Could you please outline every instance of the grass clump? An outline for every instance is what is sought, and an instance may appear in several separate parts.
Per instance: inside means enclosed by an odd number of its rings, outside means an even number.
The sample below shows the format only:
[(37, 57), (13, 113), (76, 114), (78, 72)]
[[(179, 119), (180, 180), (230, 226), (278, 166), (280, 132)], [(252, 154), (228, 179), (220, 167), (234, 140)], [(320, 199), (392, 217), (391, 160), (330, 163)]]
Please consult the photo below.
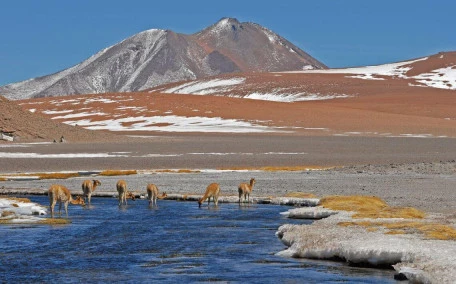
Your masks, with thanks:
[(9, 197), (0, 197), (1, 198), (3, 198), (14, 201), (27, 203), (31, 203), (31, 200), (27, 198), (10, 197)]
[(416, 218), (420, 219), (425, 217), (425, 213), (417, 209), (410, 207), (390, 207), (380, 198), (373, 196), (328, 196), (320, 200), (320, 205), (328, 209), (344, 211), (351, 211), (356, 212), (351, 216), (354, 218), (369, 218), (373, 219), (380, 218), (400, 218), (411, 219)]
[[(15, 177), (37, 177), (42, 180), (45, 179), (66, 179), (74, 177), (78, 177), (80, 176), (79, 173), (75, 172), (71, 172), (73, 173), (29, 173), (13, 174), (10, 176)], [(5, 181), (8, 179), (4, 179)]]
[(105, 176), (110, 176), (127, 175), (132, 175), (137, 174), (137, 171), (135, 170), (104, 170), (98, 175)]
[(300, 171), (321, 170), (325, 170), (335, 168), (333, 167), (311, 166), (267, 166), (263, 167), (235, 167), (221, 168), (217, 168), (217, 170), (226, 170), (239, 171), (243, 170), (252, 171), (265, 171), (269, 172), (284, 171)]
[(44, 218), (38, 222), (38, 224), (53, 225), (64, 225), (69, 224), (72, 222), (68, 219), (64, 218)]
[(316, 196), (315, 195), (311, 193), (297, 192), (291, 192), (284, 195), (286, 196), (285, 197), (303, 198), (316, 198)]
[(453, 227), (447, 225), (435, 223), (415, 221), (389, 222), (356, 221), (351, 221), (347, 222), (341, 222), (337, 224), (344, 227), (353, 226), (358, 226), (365, 227), (369, 231), (376, 231), (381, 228), (389, 230), (384, 234), (396, 235), (401, 234), (411, 234), (418, 233), (423, 234), (426, 238), (430, 239), (439, 240), (456, 240), (456, 229)]
[(10, 216), (15, 215), (15, 214), (13, 211), (5, 210), (1, 213), (1, 217), (4, 217), (2, 218)]
[(329, 196), (325, 197), (320, 200), (320, 205), (326, 208), (334, 210), (346, 211), (365, 212), (369, 212), (375, 210), (380, 210), (389, 206), (383, 200), (377, 197), (373, 196), (362, 196), (356, 195), (354, 196)]
[(79, 173), (39, 173), (35, 175), (38, 175), (40, 179), (66, 179), (75, 177), (79, 177)]
[(374, 218), (372, 219), (381, 218), (394, 218), (415, 219), (413, 218), (421, 219), (425, 217), (425, 213), (415, 208), (409, 207), (387, 207), (379, 210), (375, 210), (369, 211), (369, 210), (356, 213), (351, 217), (356, 218)]
[(198, 173), (202, 172), (200, 170), (182, 169), (175, 170), (173, 169), (160, 169), (158, 170), (154, 170), (155, 173)]

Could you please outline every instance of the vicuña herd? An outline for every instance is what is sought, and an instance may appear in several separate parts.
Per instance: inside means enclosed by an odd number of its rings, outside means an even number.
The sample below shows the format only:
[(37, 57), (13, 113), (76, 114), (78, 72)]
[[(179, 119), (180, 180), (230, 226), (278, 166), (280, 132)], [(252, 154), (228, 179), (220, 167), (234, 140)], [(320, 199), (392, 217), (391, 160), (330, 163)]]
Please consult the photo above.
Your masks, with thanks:
[[(65, 212), (68, 217), (68, 204), (71, 203), (71, 204), (85, 206), (86, 204), (86, 198), (89, 205), (91, 204), (91, 198), (92, 194), (101, 183), (99, 180), (84, 180), (82, 186), (83, 196), (78, 195), (75, 199), (73, 199), (70, 191), (65, 186), (57, 184), (51, 185), (48, 191), (48, 195), (50, 203), (51, 215), (54, 218), (54, 208), (57, 202), (59, 203), (59, 214), (61, 214), (62, 203), (64, 204)], [(119, 206), (127, 205), (127, 199), (135, 200), (136, 195), (127, 189), (127, 184), (125, 180), (120, 180), (116, 183), (116, 187), (118, 194)], [(211, 183), (206, 189), (205, 194), (198, 201), (199, 208), (207, 198), (209, 206), (211, 197), (216, 207), (217, 206), (220, 193), (220, 185), (217, 183)], [(148, 184), (146, 188), (147, 198), (149, 202), (149, 206), (157, 206), (157, 199), (164, 199), (168, 196), (164, 191), (160, 196), (158, 187), (154, 184)], [(239, 203), (244, 202), (250, 203), (250, 195), (253, 189), (256, 180), (252, 178), (249, 183), (241, 183), (238, 187), (239, 199)], [(242, 196), (244, 200), (242, 202)]]

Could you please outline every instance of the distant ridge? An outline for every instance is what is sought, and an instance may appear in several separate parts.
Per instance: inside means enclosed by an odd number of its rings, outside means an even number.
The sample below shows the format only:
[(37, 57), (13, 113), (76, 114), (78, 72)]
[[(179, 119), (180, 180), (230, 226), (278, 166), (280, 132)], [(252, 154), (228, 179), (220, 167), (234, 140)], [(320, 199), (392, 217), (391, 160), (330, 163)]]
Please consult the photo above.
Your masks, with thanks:
[(225, 73), (242, 72), (255, 72), (284, 71), (310, 69), (323, 69), (327, 67), (282, 37), (267, 29), (257, 24), (247, 22), (241, 23), (235, 18), (224, 18), (211, 26), (197, 33), (190, 35), (181, 34), (168, 30), (151, 29), (136, 34), (114, 45), (104, 49), (77, 65), (56, 73), (0, 87), (0, 94), (11, 100), (79, 94), (114, 92), (125, 92), (142, 90), (166, 83), (188, 80)]

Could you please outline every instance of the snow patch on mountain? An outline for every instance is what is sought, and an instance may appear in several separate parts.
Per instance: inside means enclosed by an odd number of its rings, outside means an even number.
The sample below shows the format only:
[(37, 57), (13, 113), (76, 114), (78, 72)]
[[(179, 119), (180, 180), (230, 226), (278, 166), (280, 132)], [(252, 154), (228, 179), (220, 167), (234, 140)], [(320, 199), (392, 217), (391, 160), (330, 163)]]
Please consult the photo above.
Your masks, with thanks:
[(218, 90), (216, 89), (222, 87), (224, 88), (230, 86), (241, 84), (245, 81), (245, 78), (231, 78), (229, 79), (215, 79), (207, 81), (199, 81), (186, 83), (175, 87), (164, 90), (163, 93), (187, 94), (203, 95), (215, 92)]
[(420, 83), (430, 87), (439, 88), (445, 89), (456, 90), (456, 66), (452, 66), (444, 68), (436, 69), (429, 73), (425, 73), (412, 77)]
[(412, 68), (409, 66), (405, 66), (420, 61), (426, 60), (429, 58), (427, 57), (417, 59), (408, 61), (380, 65), (349, 68), (317, 70), (304, 70), (292, 71), (276, 72), (279, 73), (312, 73), (335, 74), (358, 74), (366, 76), (378, 75), (383, 76), (394, 76), (402, 78), (407, 78), (404, 74)]

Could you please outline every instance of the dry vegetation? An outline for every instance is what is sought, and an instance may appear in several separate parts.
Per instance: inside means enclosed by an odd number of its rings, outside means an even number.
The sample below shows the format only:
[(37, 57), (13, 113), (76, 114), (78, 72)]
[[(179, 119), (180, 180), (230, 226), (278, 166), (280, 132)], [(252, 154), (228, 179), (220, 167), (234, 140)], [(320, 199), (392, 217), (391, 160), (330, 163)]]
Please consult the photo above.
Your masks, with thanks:
[(199, 173), (202, 171), (198, 170), (182, 169), (162, 169), (158, 170), (154, 170), (153, 172), (158, 173)]
[(71, 223), (70, 219), (62, 218), (44, 218), (38, 222), (38, 224), (55, 225), (62, 225), (69, 224)]
[(316, 198), (316, 196), (315, 195), (311, 193), (297, 192), (291, 192), (286, 194), (285, 193), (285, 197), (302, 198)]
[[(71, 172), (73, 173), (30, 173), (12, 174), (8, 176), (15, 177), (37, 177), (40, 179), (66, 179), (79, 176), (79, 174), (75, 172)], [(8, 179), (3, 177), (0, 180), (2, 180), (6, 181)]]
[(110, 176), (127, 175), (132, 175), (137, 174), (137, 171), (135, 170), (104, 170), (98, 175), (105, 176)]
[(326, 170), (331, 169), (336, 167), (311, 166), (266, 166), (264, 167), (233, 167), (221, 168), (217, 168), (217, 170), (228, 170), (239, 171), (243, 170), (250, 171), (264, 171), (268, 172), (283, 171), (301, 171), (322, 170)]
[(9, 200), (20, 202), (29, 203), (31, 203), (31, 200), (27, 198), (10, 197), (0, 197), (1, 198), (5, 198)]
[(430, 239), (447, 240), (456, 240), (456, 229), (450, 226), (442, 224), (427, 222), (415, 221), (391, 222), (383, 222), (361, 221), (356, 222), (340, 222), (339, 225), (342, 226), (361, 226), (367, 228), (368, 231), (376, 231), (382, 228), (389, 230), (385, 234), (410, 234), (419, 233), (424, 234), (425, 237)]
[(380, 198), (373, 196), (329, 196), (320, 200), (320, 205), (326, 208), (334, 210), (351, 211), (356, 212), (351, 216), (354, 218), (370, 218), (374, 219), (379, 218), (404, 218), (408, 219), (417, 218), (421, 219), (425, 217), (425, 213), (417, 209), (409, 207), (390, 207)]
[[(377, 197), (371, 196), (329, 196), (320, 200), (320, 205), (326, 208), (334, 210), (351, 211), (356, 212), (351, 216), (354, 218), (362, 218), (371, 219), (386, 218), (391, 220), (383, 221), (370, 221), (372, 220), (339, 222), (338, 225), (343, 226), (360, 226), (366, 228), (367, 231), (374, 232), (381, 229), (386, 230), (385, 234), (395, 235), (404, 234), (412, 234), (419, 233), (430, 239), (447, 240), (456, 240), (456, 229), (450, 226), (427, 221), (423, 220), (425, 213), (414, 208), (408, 207), (389, 207), (384, 201)], [(390, 219), (416, 219), (413, 221), (395, 221)]]
[(1, 217), (7, 217), (13, 215), (14, 215), (16, 214), (12, 211), (10, 211), (6, 210), (2, 212)]

